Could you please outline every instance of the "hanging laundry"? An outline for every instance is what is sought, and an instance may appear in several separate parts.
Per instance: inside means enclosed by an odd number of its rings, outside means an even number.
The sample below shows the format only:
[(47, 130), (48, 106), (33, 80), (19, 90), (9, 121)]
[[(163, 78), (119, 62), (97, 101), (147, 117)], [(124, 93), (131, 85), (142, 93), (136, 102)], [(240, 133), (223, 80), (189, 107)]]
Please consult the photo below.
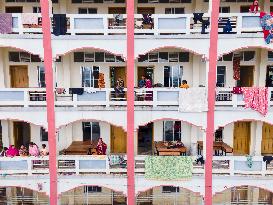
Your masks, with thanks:
[(272, 38), (273, 38), (273, 13), (269, 14), (265, 13), (266, 12), (262, 12), (260, 13), (261, 25), (263, 30), (265, 42), (268, 44), (270, 43)]
[(69, 94), (73, 94), (82, 95), (84, 92), (84, 88), (69, 88)]
[(255, 87), (246, 87), (242, 88), (242, 89), (244, 97), (245, 107), (246, 108), (250, 108), (260, 113), (264, 116), (267, 114), (268, 110), (268, 88), (266, 87), (259, 88)]
[(233, 76), (234, 80), (240, 80), (240, 56), (235, 56), (234, 54), (233, 61)]
[(197, 24), (199, 22), (197, 21), (202, 22), (203, 22), (203, 17), (204, 13), (193, 13), (194, 18), (193, 16), (194, 24)]
[(59, 94), (65, 94), (66, 92), (65, 88), (56, 88), (56, 93)]
[(231, 33), (232, 29), (232, 25), (231, 24), (230, 19), (228, 19), (224, 27), (223, 28), (223, 32), (224, 34)]
[(22, 24), (25, 25), (38, 25), (38, 14), (36, 13), (23, 13), (21, 14), (22, 16)]
[(256, 13), (260, 11), (259, 2), (258, 0), (254, 0), (252, 5), (250, 7), (249, 12), (253, 13), (257, 14)]
[(273, 156), (264, 156), (263, 159), (264, 163), (265, 161), (267, 165), (271, 163), (272, 160), (273, 162)]
[(100, 88), (105, 88), (104, 74), (103, 73), (99, 73), (98, 86)]
[(84, 90), (85, 92), (90, 94), (91, 93), (96, 93), (97, 92), (96, 88), (90, 87), (85, 87)]
[(242, 88), (240, 87), (233, 87), (233, 89), (232, 93), (235, 94), (242, 94)]
[(12, 33), (12, 14), (10, 13), (1, 13), (0, 16), (0, 34), (7, 34)]
[(116, 24), (119, 25), (121, 22), (122, 24), (123, 19), (124, 21), (123, 14), (113, 14), (114, 18)]
[(67, 31), (67, 27), (66, 14), (53, 14), (53, 34), (57, 36), (61, 35), (65, 35)]
[(201, 34), (205, 34), (207, 32), (205, 30), (209, 27), (210, 23), (209, 20), (202, 20), (202, 27)]

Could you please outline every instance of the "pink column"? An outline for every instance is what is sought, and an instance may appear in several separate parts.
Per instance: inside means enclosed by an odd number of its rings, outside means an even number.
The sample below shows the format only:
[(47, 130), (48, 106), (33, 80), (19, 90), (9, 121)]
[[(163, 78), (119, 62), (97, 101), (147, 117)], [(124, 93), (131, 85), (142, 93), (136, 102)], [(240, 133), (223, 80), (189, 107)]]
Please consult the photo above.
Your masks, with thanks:
[(214, 121), (214, 117), (215, 99), (216, 77), (217, 56), (218, 38), (218, 26), (219, 8), (220, 0), (214, 0), (212, 1), (211, 24), (210, 41), (209, 58), (209, 62), (208, 85), (208, 107), (207, 118), (206, 141), (206, 150), (205, 173), (205, 205), (212, 205), (212, 159), (213, 155)]
[(56, 152), (56, 132), (55, 123), (54, 99), (53, 76), (52, 59), (51, 36), (51, 21), (49, 15), (49, 0), (41, 0), (42, 20), (43, 39), (44, 55), (45, 74), (46, 88), (47, 113), (48, 129), (48, 133), (49, 155), (49, 161), (50, 183), (50, 204), (57, 205), (57, 175)]
[(134, 67), (135, 69), (134, 60), (134, 0), (127, 0), (127, 23), (126, 21), (127, 27), (127, 178), (127, 190), (128, 194), (127, 203), (129, 205), (135, 205), (135, 177), (134, 170), (135, 166), (134, 157)]

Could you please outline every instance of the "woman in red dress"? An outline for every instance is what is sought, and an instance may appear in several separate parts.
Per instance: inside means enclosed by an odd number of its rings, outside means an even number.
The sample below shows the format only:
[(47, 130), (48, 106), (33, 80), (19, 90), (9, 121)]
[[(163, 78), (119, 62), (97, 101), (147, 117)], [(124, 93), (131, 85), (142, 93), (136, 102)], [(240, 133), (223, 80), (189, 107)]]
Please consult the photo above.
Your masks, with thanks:
[(99, 140), (96, 148), (97, 154), (98, 155), (106, 155), (107, 145), (103, 142), (102, 138), (99, 138)]

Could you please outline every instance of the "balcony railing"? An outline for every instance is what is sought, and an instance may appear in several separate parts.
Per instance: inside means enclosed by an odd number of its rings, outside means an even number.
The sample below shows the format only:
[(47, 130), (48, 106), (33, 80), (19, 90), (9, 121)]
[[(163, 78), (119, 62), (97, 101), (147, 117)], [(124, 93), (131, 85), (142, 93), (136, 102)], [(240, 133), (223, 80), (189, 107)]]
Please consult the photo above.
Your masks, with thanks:
[[(126, 34), (126, 15), (123, 15), (117, 19), (113, 14), (67, 14), (67, 34), (74, 35), (82, 34), (91, 35), (101, 35)], [(202, 25), (200, 22), (194, 25), (193, 14), (153, 14), (152, 17), (153, 25), (151, 26), (142, 24), (143, 15), (135, 14), (135, 33), (138, 35), (144, 34), (157, 35), (192, 34), (200, 34)], [(232, 30), (230, 33), (238, 34), (245, 33), (256, 33), (263, 32), (260, 23), (260, 18), (258, 14), (240, 13), (221, 13), (219, 19), (219, 33), (223, 33), (223, 28), (226, 24), (228, 18), (231, 22)], [(31, 33), (42, 33), (41, 22), (41, 15), (38, 14), (38, 25), (22, 25), (22, 14), (12, 14), (13, 18), (13, 32), (18, 34)], [(204, 14), (203, 18), (208, 20), (210, 15)], [(210, 33), (210, 29), (208, 26), (206, 33)]]
[[(127, 89), (125, 88), (123, 94), (116, 94), (113, 88), (105, 88), (101, 89), (97, 88), (91, 89), (83, 89), (85, 90), (82, 95), (74, 94), (69, 94), (68, 90), (67, 88), (65, 94), (56, 94), (55, 99), (55, 105), (58, 107), (71, 107), (94, 106), (103, 106), (107, 107), (114, 106), (126, 106), (126, 95)], [(3, 89), (0, 89), (0, 106), (5, 107), (37, 107), (46, 106), (46, 93), (45, 88), (9, 88)], [(179, 96), (182, 89), (178, 88), (161, 88), (141, 89), (135, 88), (135, 106), (150, 106), (152, 107), (169, 106), (176, 108), (181, 104)], [(243, 95), (233, 94), (232, 88), (217, 88), (216, 93), (216, 106), (218, 107), (222, 106), (227, 107), (244, 107), (244, 100)], [(268, 101), (269, 99), (269, 106), (273, 106), (273, 88), (269, 88)], [(206, 92), (206, 88), (204, 87), (202, 92)]]
[[(113, 174), (117, 173), (122, 174), (126, 174), (126, 156), (124, 156), (125, 162), (122, 166), (113, 166), (109, 164), (109, 156), (79, 156), (67, 155), (58, 157), (58, 173), (63, 175), (68, 174), (72, 174), (79, 175), (100, 173), (105, 174)], [(247, 158), (244, 156), (213, 156), (213, 174), (218, 175), (227, 175), (231, 176), (236, 175), (242, 175), (273, 176), (273, 162), (267, 165), (262, 156), (254, 156), (252, 159), (252, 165), (250, 168), (247, 163)], [(48, 174), (49, 170), (48, 169), (49, 161), (48, 157), (16, 157), (12, 158), (6, 157), (2, 157), (0, 160), (0, 176), (15, 175), (41, 175)], [(135, 172), (139, 174), (145, 174), (145, 156), (135, 156)], [(200, 165), (193, 161), (193, 175), (204, 175), (204, 165)], [(197, 157), (193, 157), (194, 160)]]

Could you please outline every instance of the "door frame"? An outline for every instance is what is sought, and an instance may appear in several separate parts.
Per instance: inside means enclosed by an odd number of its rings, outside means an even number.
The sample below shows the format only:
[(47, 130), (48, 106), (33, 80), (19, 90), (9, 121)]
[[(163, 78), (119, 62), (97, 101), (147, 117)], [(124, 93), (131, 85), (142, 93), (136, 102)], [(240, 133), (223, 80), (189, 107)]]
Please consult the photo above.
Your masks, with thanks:
[(14, 73), (13, 69), (15, 69), (19, 67), (19, 68), (23, 68), (26, 69), (27, 73), (27, 84), (26, 88), (30, 87), (29, 86), (29, 79), (28, 70), (29, 72), (28, 67), (28, 65), (9, 65), (9, 69), (10, 81), (10, 87), (15, 88), (17, 87), (14, 87), (14, 78), (13, 73)]

